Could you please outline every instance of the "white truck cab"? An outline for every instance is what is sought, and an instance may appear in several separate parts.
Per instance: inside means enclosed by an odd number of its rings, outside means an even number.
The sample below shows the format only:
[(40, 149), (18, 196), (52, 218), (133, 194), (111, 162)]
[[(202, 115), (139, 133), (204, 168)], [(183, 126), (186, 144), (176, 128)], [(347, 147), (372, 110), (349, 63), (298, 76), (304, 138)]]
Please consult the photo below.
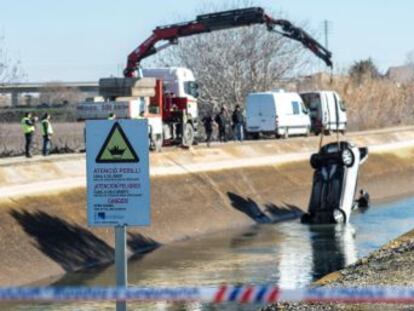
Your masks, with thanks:
[(175, 97), (188, 98), (187, 110), (193, 119), (198, 119), (198, 107), (197, 103), (198, 91), (198, 86), (193, 73), (190, 69), (182, 67), (167, 67), (165, 68), (143, 68), (142, 73), (144, 77), (155, 78), (163, 81), (164, 91), (170, 93), (174, 94)]
[[(141, 69), (141, 78), (108, 78), (100, 79), (100, 96), (97, 100), (80, 103), (77, 107), (77, 120), (98, 119), (106, 119), (110, 113), (115, 113), (118, 118), (123, 119), (146, 118), (148, 121), (150, 137), (150, 145), (152, 149), (160, 150), (165, 141), (169, 143), (178, 143), (181, 137), (186, 137), (182, 141), (191, 145), (197, 133), (198, 111), (197, 102), (198, 86), (190, 69), (178, 67), (169, 68), (151, 68)], [(174, 113), (174, 118), (170, 117)]]
[(282, 137), (286, 138), (291, 135), (308, 135), (311, 127), (308, 111), (305, 107), (301, 98), (298, 93), (290, 92), (286, 92), (280, 90), (276, 92), (272, 92), (250, 93), (246, 100), (246, 129), (248, 134), (257, 137), (262, 133), (267, 134), (274, 134), (278, 137)]
[(312, 130), (316, 135), (323, 131), (327, 134), (338, 131), (345, 133), (347, 125), (347, 117), (345, 103), (336, 91), (312, 91), (310, 92), (303, 92), (299, 94), (301, 96), (305, 105), (309, 109), (312, 126)]

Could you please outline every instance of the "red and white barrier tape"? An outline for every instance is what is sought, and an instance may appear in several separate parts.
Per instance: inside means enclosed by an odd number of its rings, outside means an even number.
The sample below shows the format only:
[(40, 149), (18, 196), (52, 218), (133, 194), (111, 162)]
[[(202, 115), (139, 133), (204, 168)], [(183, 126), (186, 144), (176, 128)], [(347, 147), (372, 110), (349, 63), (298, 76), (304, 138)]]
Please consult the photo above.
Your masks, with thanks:
[(347, 303), (369, 303), (414, 304), (414, 288), (408, 287), (365, 287), (331, 288), (323, 287), (291, 290), (270, 286), (230, 286), (225, 285), (218, 287), (211, 287), (143, 288), (136, 287), (122, 288), (92, 287), (16, 287), (0, 288), (0, 301), (112, 301), (116, 300), (127, 301), (168, 301), (216, 303), (225, 303), (229, 302), (241, 304), (251, 303), (264, 304), (282, 301), (290, 302)]

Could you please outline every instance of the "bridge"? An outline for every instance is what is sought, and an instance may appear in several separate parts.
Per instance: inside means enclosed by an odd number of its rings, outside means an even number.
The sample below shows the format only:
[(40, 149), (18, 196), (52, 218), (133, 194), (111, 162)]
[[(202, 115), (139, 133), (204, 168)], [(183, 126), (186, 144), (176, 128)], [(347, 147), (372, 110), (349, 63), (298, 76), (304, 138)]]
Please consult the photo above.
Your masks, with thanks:
[(71, 88), (76, 89), (82, 92), (87, 93), (98, 93), (99, 89), (99, 85), (98, 81), (90, 82), (61, 82), (57, 81), (55, 82), (33, 83), (12, 83), (0, 84), (0, 94), (11, 94), (11, 102), (12, 106), (17, 106), (18, 102), (19, 95), (22, 93), (39, 93), (46, 90), (51, 87), (55, 86)]

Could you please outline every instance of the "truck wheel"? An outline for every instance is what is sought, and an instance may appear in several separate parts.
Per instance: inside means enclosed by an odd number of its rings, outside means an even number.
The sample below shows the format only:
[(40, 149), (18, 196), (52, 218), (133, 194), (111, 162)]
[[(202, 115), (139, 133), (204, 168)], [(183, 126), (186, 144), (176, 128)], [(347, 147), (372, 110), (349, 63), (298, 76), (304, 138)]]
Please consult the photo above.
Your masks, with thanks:
[(190, 147), (194, 142), (194, 130), (193, 126), (189, 123), (186, 123), (184, 127), (182, 141), (182, 145), (186, 147)]
[(345, 224), (346, 222), (346, 217), (345, 212), (340, 209), (335, 208), (332, 215), (334, 223), (339, 224)]

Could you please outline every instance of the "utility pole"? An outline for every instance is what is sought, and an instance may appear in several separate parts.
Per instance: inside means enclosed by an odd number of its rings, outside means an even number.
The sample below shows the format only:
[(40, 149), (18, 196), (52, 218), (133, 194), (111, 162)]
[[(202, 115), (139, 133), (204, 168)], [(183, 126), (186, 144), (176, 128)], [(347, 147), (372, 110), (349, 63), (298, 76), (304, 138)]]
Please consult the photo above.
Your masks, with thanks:
[(329, 27), (329, 22), (328, 20), (324, 20), (324, 26), (325, 42), (325, 48), (328, 49), (329, 49), (328, 43)]

